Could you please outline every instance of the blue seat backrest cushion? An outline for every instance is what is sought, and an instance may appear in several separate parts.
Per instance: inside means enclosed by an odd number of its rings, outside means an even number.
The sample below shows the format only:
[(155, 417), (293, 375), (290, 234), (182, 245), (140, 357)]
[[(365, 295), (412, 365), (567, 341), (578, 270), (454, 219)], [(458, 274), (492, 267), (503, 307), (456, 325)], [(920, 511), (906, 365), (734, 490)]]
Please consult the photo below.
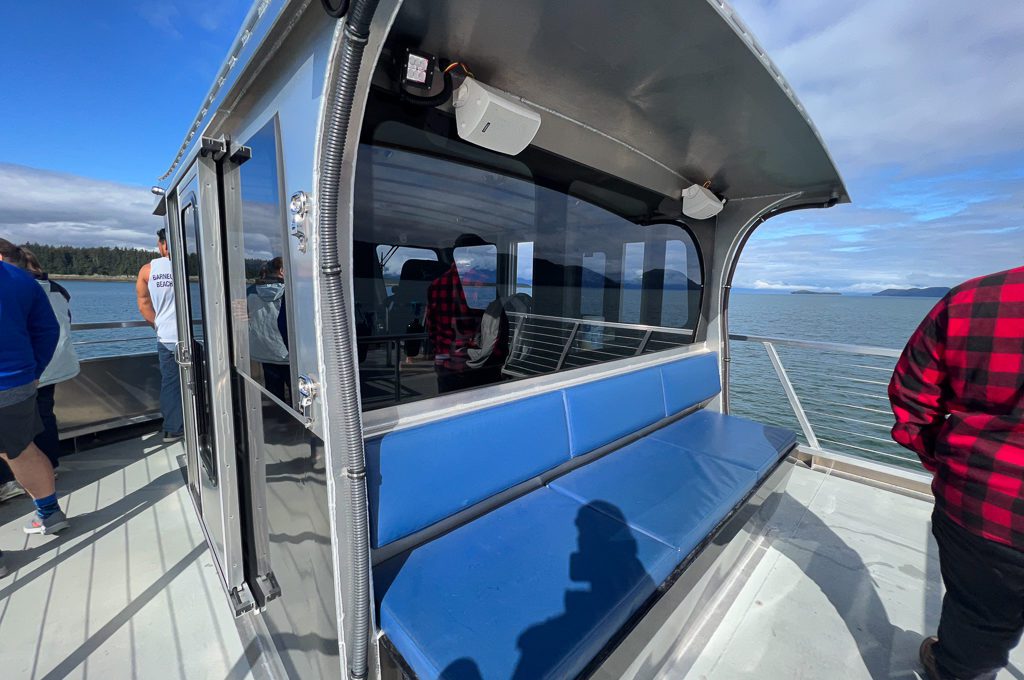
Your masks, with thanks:
[(425, 528), (468, 507), (569, 460), (569, 443), (562, 392), (555, 392), (389, 434), (366, 442), (371, 541), (376, 548)]
[(666, 414), (671, 416), (717, 395), (720, 391), (720, 379), (717, 353), (708, 353), (660, 366), (664, 390)]
[(587, 453), (665, 418), (665, 405), (660, 369), (655, 367), (569, 388), (565, 391), (572, 455), (577, 456)]

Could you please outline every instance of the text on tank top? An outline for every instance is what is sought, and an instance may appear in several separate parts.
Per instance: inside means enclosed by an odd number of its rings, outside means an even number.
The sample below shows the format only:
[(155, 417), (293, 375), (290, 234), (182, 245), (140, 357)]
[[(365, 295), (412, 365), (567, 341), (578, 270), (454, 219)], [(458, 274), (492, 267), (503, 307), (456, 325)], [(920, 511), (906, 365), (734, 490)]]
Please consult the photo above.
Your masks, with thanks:
[(175, 344), (178, 340), (177, 324), (175, 311), (174, 286), (170, 259), (163, 257), (152, 260), (150, 264), (150, 275), (148, 285), (150, 296), (155, 312), (155, 328), (159, 342), (166, 344)]

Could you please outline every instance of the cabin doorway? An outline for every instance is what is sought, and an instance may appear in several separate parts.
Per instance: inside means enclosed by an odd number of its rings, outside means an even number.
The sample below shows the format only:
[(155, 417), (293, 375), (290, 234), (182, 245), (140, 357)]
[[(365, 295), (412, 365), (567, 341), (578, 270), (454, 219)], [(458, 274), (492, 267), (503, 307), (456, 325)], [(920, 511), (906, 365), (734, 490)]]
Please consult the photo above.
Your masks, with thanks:
[(171, 196), (168, 213), (171, 217), (171, 255), (175, 276), (175, 296), (178, 313), (179, 340), (176, 357), (181, 369), (188, 485), (221, 578), (237, 615), (254, 604), (244, 577), (243, 532), (239, 502), (239, 478), (236, 452), (237, 428), (234, 390), (230, 375), (232, 346), (228, 328), (228, 297), (225, 290), (223, 234), (219, 168), (212, 158), (203, 156), (198, 159)]

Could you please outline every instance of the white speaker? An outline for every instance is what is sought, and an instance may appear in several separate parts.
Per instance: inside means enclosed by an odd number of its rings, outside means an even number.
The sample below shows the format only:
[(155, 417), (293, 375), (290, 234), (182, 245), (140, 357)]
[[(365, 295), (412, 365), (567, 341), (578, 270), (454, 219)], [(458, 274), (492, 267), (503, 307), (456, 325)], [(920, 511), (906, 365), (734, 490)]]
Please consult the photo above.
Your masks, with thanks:
[(458, 134), (462, 139), (490, 150), (515, 156), (529, 145), (539, 129), (541, 121), (539, 114), (497, 90), (485, 85), (468, 76), (455, 92), (453, 98)]
[(707, 188), (695, 184), (682, 190), (682, 213), (688, 217), (695, 219), (707, 219), (716, 215), (724, 208), (724, 202), (720, 200)]

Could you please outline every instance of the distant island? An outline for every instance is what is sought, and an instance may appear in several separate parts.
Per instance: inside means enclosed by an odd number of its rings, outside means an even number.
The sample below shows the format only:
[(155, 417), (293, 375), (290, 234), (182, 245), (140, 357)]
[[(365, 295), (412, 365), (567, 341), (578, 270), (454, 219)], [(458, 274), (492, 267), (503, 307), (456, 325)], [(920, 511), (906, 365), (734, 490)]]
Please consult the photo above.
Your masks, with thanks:
[(928, 287), (926, 288), (888, 289), (873, 294), (873, 296), (888, 297), (910, 297), (933, 298), (940, 298), (947, 294), (951, 289), (947, 287)]
[(797, 290), (790, 293), (796, 295), (827, 295), (838, 296), (842, 294), (838, 292), (828, 291), (798, 290)]

